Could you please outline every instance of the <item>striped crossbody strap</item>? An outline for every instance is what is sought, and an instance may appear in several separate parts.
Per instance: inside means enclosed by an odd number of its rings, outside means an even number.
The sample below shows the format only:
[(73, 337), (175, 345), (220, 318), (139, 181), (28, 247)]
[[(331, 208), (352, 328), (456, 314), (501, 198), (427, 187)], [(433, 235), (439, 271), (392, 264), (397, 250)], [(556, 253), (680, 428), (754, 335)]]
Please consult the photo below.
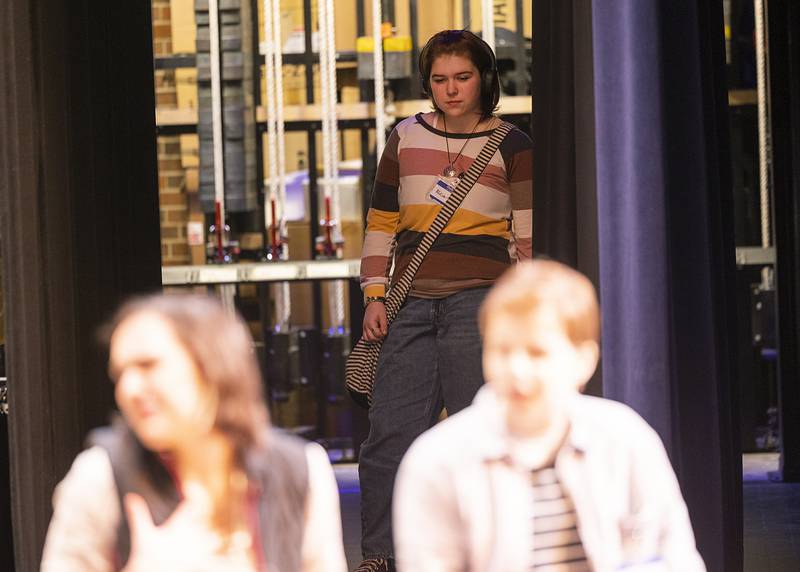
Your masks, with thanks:
[(513, 125), (503, 121), (500, 126), (494, 130), (487, 143), (473, 162), (463, 177), (455, 186), (448, 199), (442, 207), (423, 237), (410, 262), (399, 279), (391, 288), (386, 299), (387, 318), (389, 322), (393, 321), (407, 296), (416, 273), (434, 242), (477, 181), (507, 134), (513, 129)]

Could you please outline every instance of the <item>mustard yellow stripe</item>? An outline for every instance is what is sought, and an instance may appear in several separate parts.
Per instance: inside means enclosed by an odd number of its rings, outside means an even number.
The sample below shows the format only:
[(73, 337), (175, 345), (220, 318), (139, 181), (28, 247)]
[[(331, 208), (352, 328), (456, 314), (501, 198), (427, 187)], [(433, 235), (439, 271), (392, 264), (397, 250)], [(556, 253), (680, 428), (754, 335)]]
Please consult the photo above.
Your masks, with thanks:
[(384, 211), (370, 207), (368, 214), (368, 218), (367, 231), (377, 231), (384, 232), (391, 235), (395, 234), (399, 217), (399, 212)]
[(374, 296), (384, 296), (386, 292), (386, 288), (385, 284), (372, 283), (364, 287), (363, 293), (365, 297)]
[[(460, 208), (455, 213), (445, 228), (443, 232), (447, 233), (471, 236), (482, 235), (488, 235), (506, 238), (510, 236), (507, 221), (495, 219), (467, 210)], [(400, 217), (398, 230), (410, 230), (418, 232), (426, 232), (441, 208), (437, 205), (426, 205), (414, 204), (400, 207)]]

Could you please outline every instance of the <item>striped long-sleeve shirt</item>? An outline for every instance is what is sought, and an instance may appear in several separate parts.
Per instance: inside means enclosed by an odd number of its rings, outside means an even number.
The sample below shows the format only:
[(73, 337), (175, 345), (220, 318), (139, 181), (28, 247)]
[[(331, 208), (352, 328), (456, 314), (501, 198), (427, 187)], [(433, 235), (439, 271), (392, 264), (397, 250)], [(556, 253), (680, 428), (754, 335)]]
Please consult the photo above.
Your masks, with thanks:
[(591, 568), (586, 556), (578, 527), (577, 513), (573, 503), (567, 494), (558, 478), (555, 468), (551, 466), (532, 471), (531, 482), (533, 489), (531, 515), (533, 520), (532, 559), (531, 569), (537, 572), (589, 572)]
[[(440, 298), (468, 288), (490, 285), (514, 261), (531, 257), (532, 246), (532, 143), (526, 135), (515, 127), (506, 137), (473, 188), (429, 251), (412, 284), (411, 295), (430, 298)], [(408, 118), (398, 124), (389, 137), (378, 167), (369, 211), (361, 265), (361, 283), (365, 296), (385, 295), (394, 261), (393, 281), (402, 275), (424, 234), (442, 207), (429, 194), (449, 162), (445, 132), (439, 129), (441, 119), (435, 112)], [(467, 143), (455, 163), (456, 170), (466, 171), (488, 141), (492, 129), (470, 135), (448, 133), (451, 160), (462, 146)]]

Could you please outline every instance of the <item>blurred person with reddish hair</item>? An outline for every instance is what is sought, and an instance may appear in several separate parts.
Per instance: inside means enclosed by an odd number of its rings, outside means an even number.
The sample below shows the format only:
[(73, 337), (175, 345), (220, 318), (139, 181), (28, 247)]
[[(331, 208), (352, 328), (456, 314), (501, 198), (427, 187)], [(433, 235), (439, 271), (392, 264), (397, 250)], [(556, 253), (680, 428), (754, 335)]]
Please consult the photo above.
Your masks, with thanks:
[(320, 446), (271, 430), (263, 398), (261, 378), (248, 329), (240, 318), (227, 312), (218, 301), (208, 297), (156, 295), (131, 301), (120, 309), (109, 327), (109, 374), (115, 385), (115, 398), (121, 414), (109, 427), (94, 431), (89, 438), (90, 448), (80, 454), (54, 494), (54, 512), (46, 539), (41, 569), (46, 572), (175, 571), (345, 571), (337, 488), (327, 456)]
[(679, 486), (660, 438), (636, 412), (619, 402), (580, 395), (598, 364), (600, 316), (594, 288), (586, 277), (560, 263), (539, 260), (520, 263), (508, 271), (491, 290), (479, 312), (483, 343), (483, 370), (488, 384), (481, 389), (472, 405), (423, 434), (404, 457), (397, 478), (394, 509), (398, 569), (404, 572), (492, 571), (605, 572), (614, 570), (696, 572), (706, 570), (696, 548), (689, 517)]

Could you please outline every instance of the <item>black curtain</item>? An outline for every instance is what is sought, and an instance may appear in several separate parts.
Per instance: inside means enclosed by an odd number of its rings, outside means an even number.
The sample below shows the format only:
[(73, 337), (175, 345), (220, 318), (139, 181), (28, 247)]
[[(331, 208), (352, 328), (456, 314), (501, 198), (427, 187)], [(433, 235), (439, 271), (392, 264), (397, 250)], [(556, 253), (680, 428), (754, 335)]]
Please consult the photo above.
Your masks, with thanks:
[(533, 102), (532, 129), (534, 149), (534, 248), (536, 252), (578, 268), (591, 277), (597, 277), (597, 228), (595, 179), (591, 4), (588, 0), (545, 0), (533, 3)]
[[(533, 29), (532, 114), (534, 208), (533, 247), (536, 255), (543, 255), (574, 267), (588, 276), (599, 291), (598, 243), (597, 238), (597, 200), (595, 178), (594, 119), (591, 1), (587, 0), (538, 0), (532, 4)], [(602, 370), (598, 370), (587, 387), (587, 393), (597, 395), (601, 393)]]
[(38, 570), (54, 485), (63, 477), (90, 427), (105, 423), (112, 404), (112, 390), (105, 374), (105, 359), (94, 340), (95, 329), (126, 294), (160, 288), (160, 252), (150, 4), (146, 2), (94, 2), (87, 0), (4, 0), (0, 5), (0, 227), (7, 326), (7, 365), (11, 409), (9, 419), (13, 529), (17, 570)]
[(790, 0), (769, 0), (768, 7), (769, 67), (771, 106), (773, 229), (776, 248), (777, 316), (778, 324), (781, 475), (784, 481), (800, 482), (800, 386), (798, 380), (800, 369), (800, 254), (800, 3)]
[(603, 305), (603, 375), (605, 395), (632, 405), (655, 427), (666, 444), (686, 498), (701, 553), (711, 571), (742, 570), (741, 461), (736, 423), (734, 350), (732, 334), (735, 330), (733, 217), (729, 167), (722, 3), (626, 0), (594, 3), (593, 26), (601, 300)]

